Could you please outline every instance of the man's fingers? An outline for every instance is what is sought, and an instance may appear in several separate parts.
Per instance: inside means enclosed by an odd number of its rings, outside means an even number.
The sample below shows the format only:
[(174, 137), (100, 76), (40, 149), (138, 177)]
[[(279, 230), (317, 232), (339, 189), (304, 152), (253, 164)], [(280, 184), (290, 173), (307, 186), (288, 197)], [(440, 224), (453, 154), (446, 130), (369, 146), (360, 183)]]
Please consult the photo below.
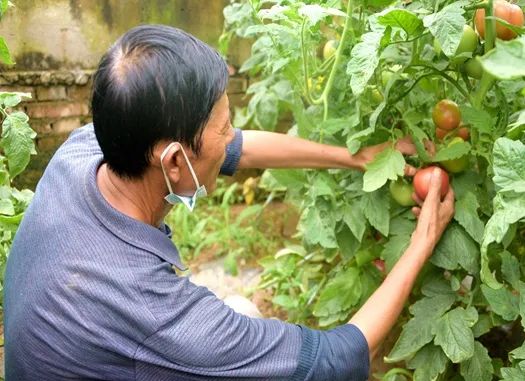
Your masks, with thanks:
[(415, 155), (417, 152), (416, 148), (412, 141), (412, 139), (410, 136), (406, 136), (401, 139), (398, 140), (395, 145), (396, 150), (400, 152), (405, 155)]
[(412, 194), (412, 198), (418, 205), (422, 206), (423, 202), (423, 200), (418, 197), (416, 193), (414, 193)]
[(413, 177), (417, 171), (416, 168), (408, 164), (406, 164), (404, 170), (405, 177), (406, 176), (408, 176)]
[(435, 155), (436, 151), (436, 147), (433, 141), (429, 140), (424, 140), (424, 145), (426, 150), (431, 157), (432, 157)]
[(421, 212), (421, 208), (417, 207), (413, 207), (412, 209), (412, 213), (414, 214), (416, 218), (419, 218)]
[(455, 195), (453, 190), (451, 186), (450, 186), (448, 191), (442, 204), (442, 208), (450, 215), (450, 219), (454, 214), (454, 197)]
[(441, 169), (437, 168), (433, 168), (432, 175), (430, 181), (428, 194), (425, 200), (429, 200), (431, 202), (439, 202), (440, 200), (442, 179), (441, 178)]

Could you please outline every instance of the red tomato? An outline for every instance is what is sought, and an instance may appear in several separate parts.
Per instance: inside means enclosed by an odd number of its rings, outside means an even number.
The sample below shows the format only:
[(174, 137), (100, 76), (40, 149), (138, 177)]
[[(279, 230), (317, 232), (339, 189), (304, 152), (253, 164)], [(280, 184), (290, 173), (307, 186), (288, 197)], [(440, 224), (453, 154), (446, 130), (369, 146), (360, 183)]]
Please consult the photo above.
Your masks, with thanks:
[(440, 128), (436, 128), (436, 136), (440, 141), (444, 139), (445, 137), (449, 132), (449, 131), (444, 130)]
[(430, 166), (425, 168), (418, 171), (414, 177), (413, 181), (415, 192), (420, 199), (423, 200), (427, 197), (429, 190), (432, 174), (435, 168), (438, 168), (440, 172), (441, 182), (441, 198), (443, 199), (447, 193), (449, 188), (449, 178), (447, 173), (442, 169), (436, 166)]
[(468, 140), (470, 136), (469, 129), (466, 127), (460, 127), (457, 132), (457, 136), (458, 136), (464, 140), (465, 141), (467, 141)]
[(458, 127), (461, 121), (461, 116), (460, 111), (458, 106), (455, 102), (445, 99), (438, 102), (434, 108), (432, 112), (432, 118), (437, 128), (448, 131), (452, 130)]
[[(518, 5), (510, 3), (504, 0), (496, 0), (494, 3), (494, 16), (503, 20), (512, 25), (523, 26), (524, 22), (524, 15), (521, 9)], [(510, 40), (516, 37), (516, 33), (501, 24), (502, 23), (496, 22), (496, 33), (497, 37), (503, 40)], [(475, 24), (479, 34), (483, 39), (485, 34), (485, 9), (478, 9), (475, 14)]]
[(373, 260), (373, 262), (374, 266), (383, 274), (387, 273), (386, 272), (385, 265), (385, 261), (381, 259), (377, 259)]

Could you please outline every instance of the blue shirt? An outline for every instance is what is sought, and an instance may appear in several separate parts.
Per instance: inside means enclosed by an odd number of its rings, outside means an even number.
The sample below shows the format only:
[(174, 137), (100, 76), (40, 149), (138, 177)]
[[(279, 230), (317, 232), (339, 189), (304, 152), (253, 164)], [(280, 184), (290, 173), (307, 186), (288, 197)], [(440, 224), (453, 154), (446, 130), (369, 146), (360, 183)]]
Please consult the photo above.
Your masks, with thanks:
[[(368, 346), (362, 333), (353, 325), (346, 325), (327, 331), (319, 331), (271, 319), (253, 319), (235, 312), (205, 288), (197, 286), (174, 272), (173, 266), (184, 269), (166, 226), (155, 228), (124, 215), (108, 204), (97, 187), (96, 174), (103, 158), (91, 124), (72, 133), (49, 163), (18, 231), (8, 259), (4, 289), (4, 320), (6, 380), (156, 380), (366, 380), (368, 375)], [(242, 147), (242, 134), (238, 129), (233, 143), (229, 146), (223, 172), (231, 174), (236, 170)]]

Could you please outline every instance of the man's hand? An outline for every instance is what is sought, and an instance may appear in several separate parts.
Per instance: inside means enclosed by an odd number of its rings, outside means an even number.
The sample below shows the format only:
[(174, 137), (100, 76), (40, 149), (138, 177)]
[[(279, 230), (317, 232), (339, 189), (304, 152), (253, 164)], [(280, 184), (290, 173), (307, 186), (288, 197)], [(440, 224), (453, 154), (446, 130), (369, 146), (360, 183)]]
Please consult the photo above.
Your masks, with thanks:
[[(366, 165), (375, 159), (375, 156), (387, 148), (391, 146), (392, 142), (386, 142), (381, 144), (365, 147), (355, 154), (355, 159), (360, 169), (365, 170)], [(406, 136), (395, 143), (395, 149), (404, 155), (409, 155), (407, 156), (415, 155), (417, 152), (416, 148), (410, 136)], [(432, 157), (435, 152), (435, 147), (433, 143), (429, 141), (425, 141), (425, 147)], [(405, 175), (412, 176), (417, 172), (415, 168), (407, 164), (405, 167)]]
[(454, 214), (454, 193), (451, 186), (449, 189), (443, 201), (441, 201), (441, 177), (437, 168), (432, 174), (429, 191), (428, 195), (423, 202), (414, 192), (413, 199), (418, 203), (419, 207), (413, 207), (412, 210), (418, 220), (417, 226), (412, 236), (413, 240), (424, 242), (428, 245), (430, 254), (438, 242), (446, 227), (450, 221)]

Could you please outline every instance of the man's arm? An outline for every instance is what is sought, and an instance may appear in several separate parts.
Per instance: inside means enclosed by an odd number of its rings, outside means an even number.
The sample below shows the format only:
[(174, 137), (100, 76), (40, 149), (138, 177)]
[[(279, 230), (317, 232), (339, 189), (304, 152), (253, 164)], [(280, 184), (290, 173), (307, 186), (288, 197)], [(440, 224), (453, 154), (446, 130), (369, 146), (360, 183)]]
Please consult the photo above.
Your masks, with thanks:
[[(346, 147), (340, 147), (322, 144), (283, 134), (261, 131), (245, 130), (243, 134), (242, 152), (239, 163), (239, 168), (351, 168), (364, 170), (366, 164), (372, 160), (374, 156), (389, 146), (390, 142), (363, 148), (354, 155), (351, 155)], [(408, 137), (396, 142), (395, 148), (404, 154), (411, 155), (416, 153), (415, 147)]]
[(353, 324), (359, 328), (367, 340), (370, 354), (372, 358), (380, 344), (396, 322), (411, 291), (418, 274), (432, 253), (442, 234), (454, 213), (454, 194), (451, 187), (442, 203), (440, 199), (440, 176), (433, 173), (430, 191), (424, 203), (415, 198), (422, 207), (413, 208), (414, 212), (418, 218), (418, 224), (412, 236), (411, 242), (408, 248), (390, 272), (382, 284), (352, 318), (349, 323)]

